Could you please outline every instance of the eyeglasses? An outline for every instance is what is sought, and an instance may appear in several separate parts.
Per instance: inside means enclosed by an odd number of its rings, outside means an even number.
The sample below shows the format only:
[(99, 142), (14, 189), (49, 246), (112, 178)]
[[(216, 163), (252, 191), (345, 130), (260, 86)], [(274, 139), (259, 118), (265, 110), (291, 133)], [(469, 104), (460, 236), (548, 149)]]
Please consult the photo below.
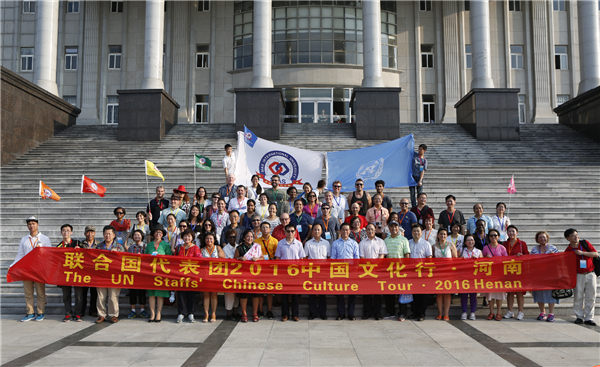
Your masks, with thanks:
[(289, 233), (293, 233), (296, 231), (294, 230), (287, 230), (284, 232)]
[(400, 202), (400, 205), (407, 205), (410, 203), (406, 202)]
[(343, 186), (339, 185), (335, 185), (332, 187), (336, 188), (340, 188)]
[(496, 234), (490, 234), (489, 237), (498, 237), (498, 235)]
[(356, 186), (363, 186), (365, 185), (361, 183), (357, 183), (357, 184), (354, 185)]
[(330, 210), (330, 208), (328, 207), (323, 207), (320, 209), (325, 210)]
[(252, 222), (260, 222), (260, 219), (253, 219)]
[(189, 226), (185, 225), (181, 225), (178, 227), (182, 228), (186, 228)]
[(116, 214), (123, 214), (125, 213), (121, 211), (117, 211), (119, 212), (116, 212)]

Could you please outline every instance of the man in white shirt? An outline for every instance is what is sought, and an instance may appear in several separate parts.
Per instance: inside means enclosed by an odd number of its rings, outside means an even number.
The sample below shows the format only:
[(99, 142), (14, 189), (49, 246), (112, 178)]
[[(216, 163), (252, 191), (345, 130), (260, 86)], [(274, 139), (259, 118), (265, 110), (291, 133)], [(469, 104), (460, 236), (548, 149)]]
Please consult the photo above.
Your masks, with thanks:
[[(373, 259), (384, 258), (388, 251), (384, 241), (380, 238), (376, 236), (376, 229), (374, 224), (370, 223), (366, 227), (367, 238), (363, 240), (359, 243), (359, 253), (361, 259)], [(381, 295), (377, 294), (378, 295), (363, 295), (363, 319), (367, 319), (372, 316), (377, 320), (381, 320), (381, 306), (382, 300)]]
[(235, 154), (233, 153), (233, 149), (231, 145), (227, 143), (224, 147), (225, 151), (225, 155), (223, 159), (223, 164), (225, 175), (226, 177), (234, 173), (236, 161)]
[(338, 216), (342, 215), (344, 218), (348, 216), (349, 207), (348, 205), (347, 198), (341, 194), (342, 183), (338, 180), (334, 181), (332, 186), (333, 194), (333, 206), (338, 210)]
[[(45, 318), (45, 309), (46, 303), (45, 284), (27, 280), (23, 280), (23, 284), (26, 306), (26, 315), (21, 320), (22, 323), (30, 320), (41, 321)], [(51, 243), (49, 238), (39, 232), (39, 228), (38, 219), (34, 216), (30, 216), (26, 221), (29, 234), (21, 239), (15, 260), (11, 266), (12, 266), (24, 257), (36, 247), (51, 247)], [(37, 317), (34, 313), (34, 288), (37, 295)]]
[[(295, 239), (296, 226), (289, 224), (285, 226), (285, 235), (287, 236), (278, 243), (275, 253), (275, 258), (278, 260), (297, 260), (306, 258), (303, 246), (301, 242)], [(292, 317), (293, 321), (299, 321), (299, 308), (298, 295), (289, 295), (291, 298)], [(288, 295), (283, 294), (282, 297), (281, 308), (282, 306), (282, 321), (287, 321), (289, 314), (289, 304)]]
[(228, 211), (237, 210), (241, 217), (247, 210), (247, 202), (249, 198), (245, 197), (246, 193), (246, 188), (242, 185), (238, 185), (236, 189), (236, 198), (229, 200), (228, 207)]

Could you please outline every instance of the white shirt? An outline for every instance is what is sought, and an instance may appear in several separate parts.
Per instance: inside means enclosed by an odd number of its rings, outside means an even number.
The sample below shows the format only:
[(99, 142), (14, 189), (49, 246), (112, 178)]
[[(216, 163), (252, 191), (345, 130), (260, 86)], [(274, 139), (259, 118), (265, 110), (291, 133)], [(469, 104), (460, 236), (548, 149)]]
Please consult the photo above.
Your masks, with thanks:
[(24, 257), (36, 247), (52, 247), (50, 240), (48, 237), (38, 232), (37, 235), (32, 237), (31, 235), (24, 236), (20, 241), (18, 251), (15, 260), (11, 265), (12, 266)]
[(286, 238), (280, 240), (274, 256), (282, 260), (292, 260), (301, 259), (306, 257), (303, 246), (301, 242), (295, 239), (293, 239), (292, 243), (288, 243)]
[(430, 243), (422, 238), (420, 238), (418, 242), (415, 243), (414, 239), (409, 240), (410, 254), (410, 258), (424, 258), (432, 256), (432, 247)]
[(432, 245), (435, 245), (437, 234), (438, 231), (435, 229), (433, 229), (429, 231), (423, 229), (423, 233), (421, 238), (426, 240), (427, 241)]
[(260, 216), (261, 221), (265, 219), (265, 218), (269, 216), (268, 208), (269, 204), (268, 204), (264, 206), (260, 204), (256, 204), (255, 212)]
[(378, 237), (374, 237), (373, 239), (366, 238), (359, 243), (359, 254), (361, 258), (375, 259), (380, 257), (380, 255), (384, 255), (388, 253), (386, 244), (382, 239)]
[(248, 198), (244, 197), (241, 201), (236, 197), (237, 198), (230, 199), (228, 205), (228, 211), (236, 210), (239, 212), (240, 216), (247, 212), (247, 204)]
[(333, 204), (337, 209), (338, 207), (338, 211), (341, 211), (343, 216), (345, 214), (344, 212), (345, 210), (349, 210), (347, 199), (345, 196), (340, 193), (340, 194), (337, 198), (334, 193), (333, 200)]
[(223, 250), (225, 254), (226, 258), (233, 259), (233, 257), (234, 259), (235, 249), (231, 244), (227, 243), (227, 244), (223, 246)]
[(330, 255), (331, 247), (330, 242), (326, 240), (321, 238), (318, 242), (313, 238), (306, 242), (305, 247), (305, 252), (309, 260), (310, 259), (327, 259)]
[(469, 251), (465, 246), (462, 250), (462, 254), (461, 256), (466, 259), (473, 258), (479, 258), (483, 257), (481, 250), (477, 249), (478, 248), (473, 248), (473, 251)]
[(233, 153), (232, 151), (230, 156), (225, 155), (223, 159), (223, 167), (228, 169), (229, 174), (233, 174), (233, 173), (235, 166), (236, 160), (234, 151)]
[(500, 219), (497, 215), (493, 215), (491, 219), (492, 219), (492, 227), (500, 232), (500, 235), (499, 240), (501, 241), (505, 241), (508, 239), (507, 232), (507, 228), (511, 223), (510, 219), (505, 215)]

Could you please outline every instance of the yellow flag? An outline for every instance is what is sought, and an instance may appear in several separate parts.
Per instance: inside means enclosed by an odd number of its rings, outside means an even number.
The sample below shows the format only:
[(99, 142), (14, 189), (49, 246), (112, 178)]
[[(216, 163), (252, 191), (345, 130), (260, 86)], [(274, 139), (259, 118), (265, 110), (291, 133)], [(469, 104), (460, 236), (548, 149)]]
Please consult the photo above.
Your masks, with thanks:
[(146, 160), (145, 161), (145, 167), (146, 175), (151, 176), (159, 177), (164, 181), (165, 179), (161, 172), (158, 170), (153, 162)]

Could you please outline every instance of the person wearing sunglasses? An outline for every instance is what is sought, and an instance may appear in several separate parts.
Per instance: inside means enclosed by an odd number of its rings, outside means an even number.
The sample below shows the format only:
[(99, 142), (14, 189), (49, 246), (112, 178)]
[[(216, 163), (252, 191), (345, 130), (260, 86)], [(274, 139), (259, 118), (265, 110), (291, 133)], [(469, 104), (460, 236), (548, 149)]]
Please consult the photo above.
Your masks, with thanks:
[(298, 231), (303, 244), (311, 229), (313, 222), (313, 218), (309, 215), (304, 212), (304, 207), (302, 199), (297, 199), (294, 203), (295, 212), (290, 214), (290, 224), (296, 227), (297, 233)]
[[(285, 228), (286, 238), (279, 241), (275, 254), (275, 259), (280, 260), (297, 260), (306, 258), (306, 256), (302, 243), (294, 238), (294, 234), (296, 231), (296, 227), (289, 223)], [(281, 299), (282, 321), (287, 321), (289, 316), (290, 307), (291, 305), (291, 314), (293, 321), (299, 321), (299, 295), (295, 294), (288, 295), (284, 294)], [(289, 299), (291, 299), (291, 304), (289, 303)], [(298, 198), (297, 202), (301, 200)]]
[[(508, 256), (508, 254), (505, 247), (498, 243), (500, 232), (492, 228), (487, 235), (488, 241), (482, 251), (484, 257), (490, 258), (495, 257)], [(487, 294), (487, 297), (489, 308), (488, 320), (502, 321), (501, 306), (506, 294), (505, 292), (492, 292)], [(494, 303), (496, 312), (494, 314)]]
[(122, 207), (116, 207), (113, 212), (116, 217), (116, 219), (112, 221), (109, 225), (115, 228), (116, 234), (116, 241), (124, 246), (126, 244), (126, 240), (129, 234), (129, 231), (131, 227), (131, 222), (129, 219), (125, 219), (124, 217), (126, 213), (125, 209)]
[(366, 216), (367, 209), (371, 207), (371, 198), (368, 192), (364, 191), (364, 181), (360, 178), (355, 181), (355, 191), (351, 192), (348, 197), (348, 202), (351, 206), (354, 202), (359, 203), (360, 208), (359, 215)]
[(332, 186), (333, 200), (333, 204), (341, 214), (339, 215), (344, 219), (348, 214), (349, 208), (347, 200), (345, 196), (341, 194), (342, 185), (340, 181), (337, 180), (333, 182)]

